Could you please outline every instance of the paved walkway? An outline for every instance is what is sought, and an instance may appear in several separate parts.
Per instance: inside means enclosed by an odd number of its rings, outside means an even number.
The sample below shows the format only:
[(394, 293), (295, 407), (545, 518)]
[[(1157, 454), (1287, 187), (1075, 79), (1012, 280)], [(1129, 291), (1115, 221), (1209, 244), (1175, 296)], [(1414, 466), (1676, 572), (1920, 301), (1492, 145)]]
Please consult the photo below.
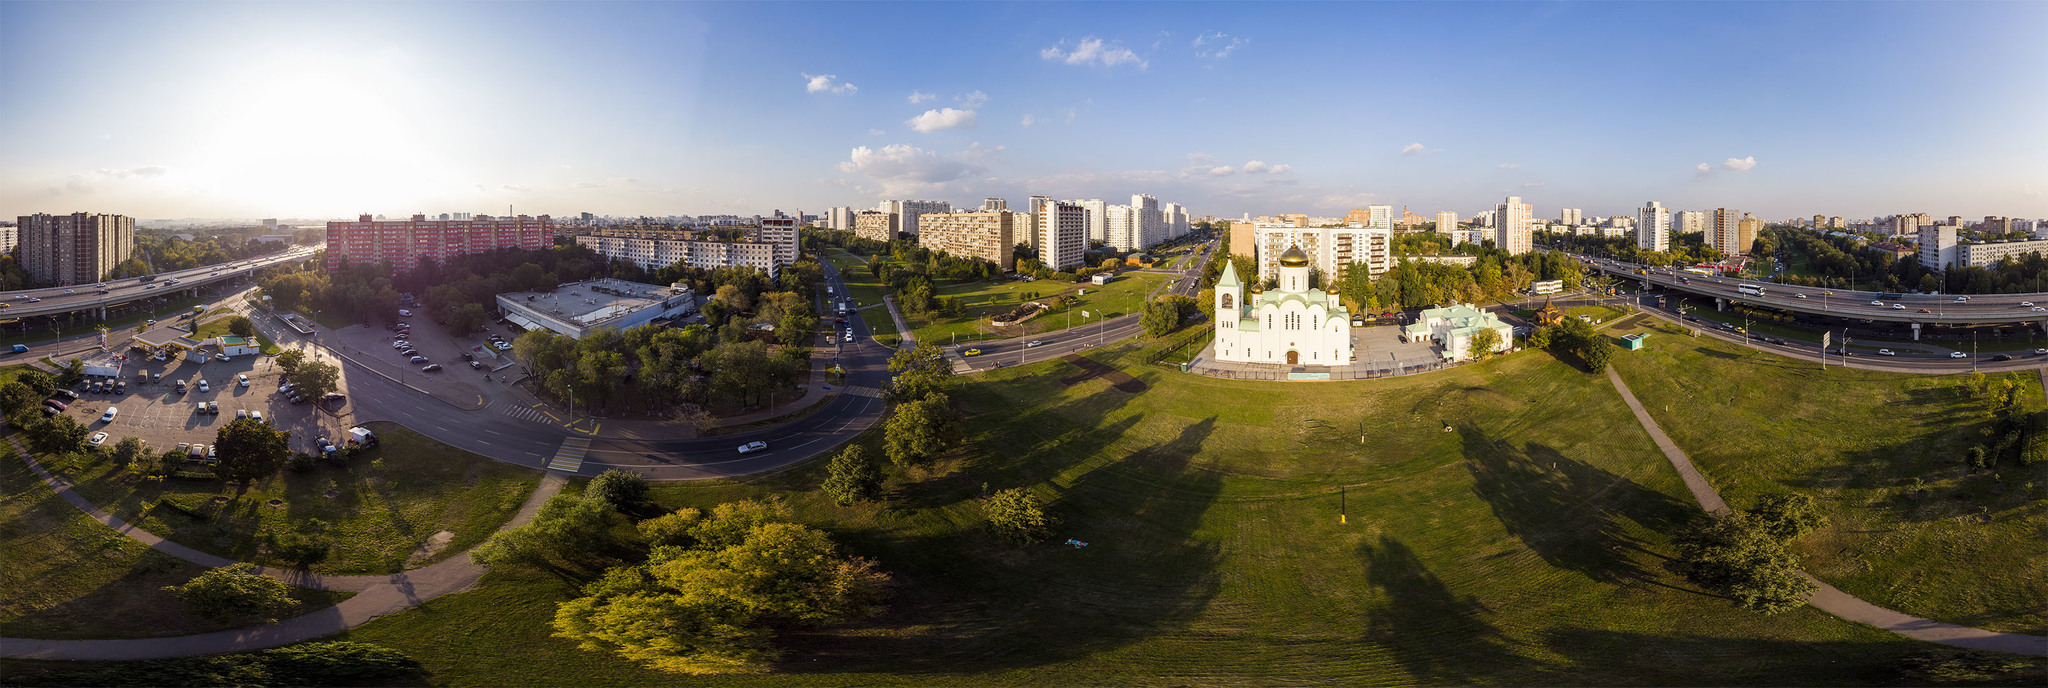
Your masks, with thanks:
[[(51, 660), (131, 660), (204, 655), (265, 649), (322, 638), (360, 625), (378, 616), (408, 609), (434, 597), (469, 589), (487, 570), (460, 553), (436, 564), (395, 574), (362, 576), (325, 576), (265, 568), (259, 569), (264, 575), (303, 587), (358, 593), (334, 606), (268, 625), (176, 637), (108, 640), (56, 640), (0, 638), (0, 657)], [(21, 458), (63, 499), (125, 536), (180, 559), (207, 567), (223, 567), (235, 562), (162, 539), (114, 517), (79, 496), (26, 453), (18, 453)], [(504, 529), (529, 523), (544, 502), (559, 492), (567, 478), (549, 471)]]
[[(1879, 607), (1802, 573), (1817, 586), (1806, 601), (1814, 607), (1843, 619), (1869, 625), (1917, 640), (1971, 649), (2048, 657), (2048, 637), (2022, 634), (1990, 631), (1914, 617)], [(1608, 367), (1607, 376), (1626, 404), (1679, 474), (1702, 509), (1717, 516), (1729, 512), (1726, 503), (1683, 452), (1674, 445), (1639, 402), (1613, 367)]]
[(912, 330), (901, 314), (892, 296), (884, 295), (883, 300), (896, 327), (900, 338), (899, 348), (915, 348), (916, 338)]

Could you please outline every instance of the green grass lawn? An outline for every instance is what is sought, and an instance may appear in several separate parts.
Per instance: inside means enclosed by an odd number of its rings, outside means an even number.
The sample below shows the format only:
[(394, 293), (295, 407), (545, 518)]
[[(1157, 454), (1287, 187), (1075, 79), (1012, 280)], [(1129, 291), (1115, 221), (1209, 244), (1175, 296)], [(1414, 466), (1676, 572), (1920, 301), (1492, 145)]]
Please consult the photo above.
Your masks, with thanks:
[[(1706, 338), (1659, 335), (1642, 351), (1617, 354), (1615, 363), (1654, 417), (1731, 502), (1741, 503), (1757, 494), (1790, 490), (1812, 495), (1828, 510), (1833, 523), (1798, 546), (1810, 573), (1870, 602), (1910, 614), (1984, 628), (2042, 634), (2048, 628), (2048, 537), (2048, 464), (2009, 466), (1990, 474), (1967, 475), (1958, 461), (1967, 447), (1983, 441), (1990, 401), (1965, 395), (1966, 376), (1909, 375), (1830, 367), (1825, 373), (1811, 363), (1777, 357)], [(2018, 378), (2029, 406), (2042, 407), (2040, 377), (2027, 372)], [(1908, 496), (1921, 488), (1930, 491), (1923, 499)]]
[(880, 284), (879, 279), (872, 274), (863, 260), (838, 249), (833, 249), (822, 257), (830, 262), (839, 270), (841, 278), (860, 310), (861, 317), (875, 337), (892, 346), (897, 339), (897, 328), (882, 300), (885, 291)]
[[(67, 337), (95, 331), (103, 325), (108, 329), (110, 342), (123, 342), (135, 333), (136, 326), (150, 319), (175, 318), (180, 312), (188, 312), (195, 306), (205, 303), (208, 299), (196, 297), (171, 300), (167, 305), (117, 315), (104, 321), (81, 318), (77, 323), (65, 325), (61, 332)], [(0, 347), (51, 341), (58, 335), (45, 325), (32, 327), (25, 332), (12, 332), (0, 337)], [(44, 322), (43, 318), (37, 318), (35, 322)]]
[[(851, 552), (875, 558), (897, 581), (888, 614), (856, 626), (784, 635), (779, 671), (759, 676), (690, 677), (661, 674), (549, 635), (553, 605), (574, 595), (577, 583), (534, 572), (493, 572), (477, 589), (370, 622), (347, 637), (404, 649), (447, 685), (1137, 685), (1586, 684), (1594, 685), (1861, 684), (1896, 681), (1901, 658), (1935, 648), (1805, 609), (1770, 617), (1743, 611), (1665, 572), (1666, 534), (1699, 514), (1675, 474), (1602, 377), (1581, 373), (1534, 351), (1434, 374), (1365, 382), (1280, 384), (1215, 380), (1137, 364), (1145, 353), (1128, 344), (1091, 353), (1150, 385), (1142, 394), (1117, 391), (1100, 378), (1064, 384), (1079, 368), (1057, 361), (997, 371), (958, 385), (954, 398), (967, 419), (968, 448), (928, 470), (891, 472), (889, 502), (841, 509), (819, 494), (820, 461), (752, 480), (658, 485), (653, 498), (667, 506), (706, 506), (747, 497), (777, 500), (800, 521), (830, 530)], [(1000, 545), (983, 532), (977, 500), (984, 490), (1025, 487), (1043, 497), (1061, 522), (1051, 543), (1029, 547)], [(1084, 549), (1055, 544), (1070, 537), (1090, 544)]]
[[(1108, 284), (1101, 286), (1044, 280), (1025, 282), (1002, 280), (939, 288), (939, 296), (958, 298), (962, 314), (954, 316), (906, 315), (918, 340), (946, 343), (984, 338), (1000, 338), (1057, 331), (1071, 324), (1076, 327), (1108, 317), (1116, 317), (1142, 310), (1144, 302), (1153, 291), (1172, 278), (1167, 275), (1132, 272), (1119, 276)], [(1010, 311), (1025, 300), (1047, 301), (1065, 293), (1080, 294), (1077, 305), (1057, 308), (1024, 323), (1020, 328), (996, 328), (988, 324), (988, 318)], [(1090, 312), (1084, 322), (1081, 311)]]
[[(207, 480), (139, 480), (103, 461), (80, 466), (52, 466), (72, 479), (77, 491), (95, 504), (152, 533), (198, 549), (242, 561), (274, 565), (260, 543), (266, 529), (296, 528), (311, 519), (324, 521), (335, 546), (327, 562), (313, 566), (315, 572), (334, 574), (390, 573), (440, 560), (475, 545), (510, 518), (538, 483), (539, 473), (458, 450), (392, 424), (372, 424), (383, 444), (355, 458), (348, 467), (323, 466), (306, 474), (288, 471), (252, 484), (246, 493), (236, 485)], [(434, 555), (414, 557), (415, 550), (444, 529), (454, 537)], [(203, 521), (158, 503), (162, 499), (208, 516)]]
[[(225, 335), (232, 335), (228, 328), (228, 318), (217, 318), (201, 323), (194, 334), (195, 338), (202, 340)], [(283, 350), (262, 334), (258, 333), (255, 338), (258, 342), (262, 355), (277, 355)], [(216, 313), (228, 312), (224, 309), (217, 309), (207, 315), (211, 316)]]
[(1575, 306), (1565, 309), (1566, 315), (1574, 317), (1581, 316), (1588, 316), (1603, 325), (1614, 321), (1627, 315), (1627, 310), (1619, 306), (1601, 305), (1586, 305), (1582, 306)]
[[(205, 571), (202, 567), (161, 554), (96, 522), (58, 497), (8, 448), (0, 462), (0, 637), (60, 639), (77, 638), (127, 638), (178, 635), (228, 629), (247, 623), (211, 621), (188, 613), (184, 604), (161, 588), (182, 583)], [(302, 613), (330, 606), (352, 594), (293, 588)]]

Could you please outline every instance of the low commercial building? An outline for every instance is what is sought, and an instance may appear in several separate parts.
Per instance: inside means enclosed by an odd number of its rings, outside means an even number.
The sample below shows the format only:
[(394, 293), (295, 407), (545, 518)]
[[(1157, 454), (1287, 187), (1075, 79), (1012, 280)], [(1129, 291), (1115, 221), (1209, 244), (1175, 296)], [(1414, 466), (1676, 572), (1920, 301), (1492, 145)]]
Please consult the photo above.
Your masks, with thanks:
[(1410, 342), (1428, 341), (1438, 345), (1445, 360), (1451, 361), (1464, 360), (1472, 356), (1471, 337), (1482, 330), (1492, 330), (1498, 334), (1495, 351), (1504, 351), (1513, 344), (1513, 328), (1500, 320), (1496, 314), (1466, 304), (1455, 304), (1451, 306), (1424, 310), (1419, 315), (1416, 322), (1403, 328), (1404, 338)]
[(600, 279), (561, 285), (554, 290), (501, 294), (496, 297), (498, 308), (506, 319), (529, 330), (546, 329), (575, 338), (597, 328), (611, 328), (621, 331), (659, 319), (686, 315), (696, 310), (695, 295), (687, 288), (659, 286), (613, 279)]

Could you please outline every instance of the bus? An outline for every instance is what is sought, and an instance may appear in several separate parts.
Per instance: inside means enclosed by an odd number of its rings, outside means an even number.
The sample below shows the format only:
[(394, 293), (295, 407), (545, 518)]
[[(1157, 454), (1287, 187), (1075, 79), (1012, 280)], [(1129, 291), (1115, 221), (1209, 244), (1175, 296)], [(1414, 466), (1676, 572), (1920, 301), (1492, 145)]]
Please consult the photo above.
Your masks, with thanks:
[(1894, 292), (1880, 292), (1877, 297), (1882, 300), (1894, 300), (1892, 301), (1900, 300), (1903, 296), (1903, 294)]
[(1738, 291), (1742, 294), (1752, 296), (1762, 296), (1766, 293), (1762, 286), (1750, 284), (1743, 284), (1738, 286)]

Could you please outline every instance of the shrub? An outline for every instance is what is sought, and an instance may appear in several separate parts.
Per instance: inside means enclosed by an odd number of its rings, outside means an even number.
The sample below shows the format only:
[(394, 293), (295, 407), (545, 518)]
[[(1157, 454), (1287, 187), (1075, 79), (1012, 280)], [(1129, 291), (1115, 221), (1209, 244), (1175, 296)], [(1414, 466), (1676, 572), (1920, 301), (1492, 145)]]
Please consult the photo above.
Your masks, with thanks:
[(649, 490), (648, 482), (638, 474), (611, 468), (593, 479), (586, 488), (584, 493), (586, 498), (602, 501), (615, 510), (623, 511), (644, 500)]
[(999, 537), (1020, 544), (1027, 544), (1043, 540), (1051, 536), (1054, 522), (1045, 512), (1035, 495), (1021, 488), (999, 491), (982, 504), (991, 528)]

